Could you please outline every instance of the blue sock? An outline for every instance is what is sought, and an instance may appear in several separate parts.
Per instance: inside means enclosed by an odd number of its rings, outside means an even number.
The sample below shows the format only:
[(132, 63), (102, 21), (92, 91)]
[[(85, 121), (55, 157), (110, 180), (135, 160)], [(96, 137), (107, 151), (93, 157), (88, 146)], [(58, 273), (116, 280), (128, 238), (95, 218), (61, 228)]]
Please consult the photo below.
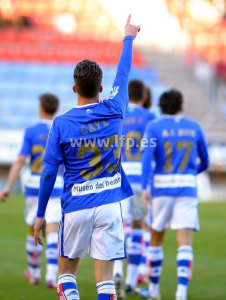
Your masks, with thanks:
[(147, 274), (147, 249), (148, 249), (151, 238), (151, 233), (148, 231), (144, 230), (143, 235), (144, 249), (143, 253), (139, 267), (139, 274), (144, 276), (145, 275)]
[(162, 271), (162, 265), (164, 256), (163, 255), (163, 251), (162, 247), (157, 247), (149, 246), (147, 252), (148, 267), (149, 277), (149, 291), (152, 296), (158, 296), (159, 294), (159, 283)]
[(97, 299), (100, 300), (117, 300), (116, 292), (115, 289), (115, 285), (114, 281), (105, 281), (97, 283), (97, 287), (98, 297)]
[(27, 255), (28, 269), (31, 276), (39, 279), (41, 275), (40, 271), (40, 267), (42, 250), (42, 246), (38, 244), (39, 245), (35, 245), (35, 241), (33, 236), (29, 236), (28, 234), (26, 241), (26, 251)]
[(177, 267), (178, 283), (176, 295), (177, 297), (181, 297), (186, 299), (187, 295), (187, 289), (192, 272), (193, 255), (193, 251), (191, 246), (182, 246), (178, 248), (177, 259)]
[(128, 243), (128, 264), (127, 268), (126, 285), (129, 285), (135, 288), (137, 286), (138, 274), (138, 269), (141, 261), (144, 248), (143, 241), (143, 230), (141, 229), (133, 229), (131, 232), (130, 236), (130, 240)]
[(57, 232), (53, 232), (48, 234), (47, 235), (46, 256), (47, 263), (46, 274), (46, 281), (51, 281), (55, 282), (57, 281), (58, 269), (58, 234)]
[(117, 300), (117, 298), (116, 294), (110, 294), (112, 295), (106, 294), (98, 294), (98, 298), (96, 299), (101, 300)]
[(75, 276), (71, 274), (64, 274), (59, 277), (58, 282), (57, 290), (58, 296), (60, 300), (78, 300), (80, 299), (78, 290)]

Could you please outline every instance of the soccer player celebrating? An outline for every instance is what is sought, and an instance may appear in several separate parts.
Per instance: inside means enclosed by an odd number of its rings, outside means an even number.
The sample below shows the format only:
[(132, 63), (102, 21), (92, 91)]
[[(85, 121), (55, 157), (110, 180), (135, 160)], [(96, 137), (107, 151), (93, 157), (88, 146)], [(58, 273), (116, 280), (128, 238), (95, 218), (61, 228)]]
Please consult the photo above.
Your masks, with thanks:
[(80, 259), (85, 257), (90, 249), (91, 256), (94, 260), (95, 277), (97, 285), (98, 300), (105, 300), (116, 299), (115, 288), (113, 277), (114, 260), (125, 257), (124, 236), (120, 201), (132, 195), (132, 190), (121, 166), (121, 159), (120, 154), (121, 150), (120, 139), (122, 132), (123, 119), (128, 105), (128, 78), (132, 61), (132, 43), (140, 28), (130, 24), (130, 15), (125, 26), (125, 35), (122, 52), (111, 94), (107, 100), (99, 102), (99, 94), (102, 90), (102, 70), (96, 62), (85, 60), (78, 63), (74, 71), (74, 78), (75, 84), (72, 89), (78, 94), (78, 106), (55, 118), (49, 136), (43, 160), (45, 165), (41, 178), (41, 185), (35, 230), (35, 241), (42, 244), (39, 231), (45, 236), (46, 222), (44, 216), (50, 193), (54, 184), (58, 167), (63, 162), (65, 166), (64, 185), (64, 192), (61, 199), (63, 214), (59, 232), (59, 268), (58, 291), (59, 299), (65, 299), (72, 300), (79, 299), (79, 294), (76, 282), (76, 276), (78, 271)]
[[(0, 200), (6, 201), (10, 193), (13, 184), (26, 162), (26, 158), (30, 156), (30, 167), (31, 173), (25, 183), (25, 221), (28, 226), (28, 233), (26, 241), (26, 248), (28, 268), (25, 272), (25, 277), (31, 284), (39, 284), (41, 275), (40, 270), (40, 266), (42, 249), (42, 245), (35, 245), (34, 234), (34, 226), (38, 204), (38, 200), (40, 176), (43, 169), (42, 157), (44, 152), (49, 131), (54, 116), (58, 109), (59, 101), (57, 97), (51, 94), (44, 94), (39, 97), (40, 103), (40, 123), (28, 128), (25, 133), (22, 148), (17, 159), (12, 166), (10, 170), (7, 182), (4, 189), (0, 193)], [(46, 276), (46, 284), (48, 288), (56, 288), (56, 284), (58, 271), (58, 228), (61, 217), (60, 195), (62, 194), (63, 178), (60, 173), (57, 177), (56, 183), (50, 196), (50, 200), (46, 211), (47, 229), (47, 238), (46, 257), (47, 261)]]
[(131, 80), (128, 87), (129, 93), (129, 104), (123, 127), (123, 134), (125, 137), (125, 142), (122, 153), (123, 167), (128, 178), (132, 186), (135, 195), (129, 199), (129, 212), (132, 218), (132, 228), (128, 244), (128, 261), (126, 281), (126, 292), (129, 294), (134, 294), (137, 286), (138, 274), (138, 268), (141, 262), (144, 249), (144, 240), (143, 219), (147, 212), (147, 211), (141, 198), (141, 174), (142, 170), (140, 145), (147, 123), (154, 119), (155, 115), (142, 107), (144, 98), (145, 87), (142, 81), (138, 80)]
[(148, 257), (150, 272), (150, 277), (149, 290), (151, 299), (160, 299), (159, 288), (159, 281), (161, 274), (163, 259), (163, 252), (162, 245), (167, 224), (170, 223), (171, 229), (176, 230), (177, 234), (178, 249), (177, 256), (177, 266), (178, 284), (176, 294), (176, 300), (186, 300), (188, 283), (191, 277), (193, 256), (192, 245), (193, 232), (199, 229), (197, 187), (197, 174), (207, 169), (209, 161), (206, 142), (200, 125), (194, 121), (187, 118), (182, 115), (183, 107), (183, 98), (181, 93), (175, 90), (171, 90), (162, 94), (160, 98), (160, 106), (163, 117), (158, 120), (148, 124), (145, 136), (149, 144), (150, 139), (155, 139), (156, 143), (156, 147), (145, 147), (143, 155), (142, 180), (143, 189), (142, 196), (144, 201), (150, 201), (150, 194), (147, 188), (147, 180), (152, 172), (151, 165), (152, 158), (155, 162), (155, 167), (153, 171), (153, 178), (151, 192), (152, 200), (151, 209), (147, 217), (147, 221), (151, 228), (152, 237), (148, 251)]

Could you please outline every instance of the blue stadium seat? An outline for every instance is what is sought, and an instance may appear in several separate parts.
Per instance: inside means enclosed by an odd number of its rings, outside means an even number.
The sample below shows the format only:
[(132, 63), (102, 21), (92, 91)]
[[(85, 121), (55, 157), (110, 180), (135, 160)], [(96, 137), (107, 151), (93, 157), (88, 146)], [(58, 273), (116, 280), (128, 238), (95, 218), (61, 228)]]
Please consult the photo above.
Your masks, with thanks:
[[(28, 63), (20, 63), (0, 62), (0, 108), (1, 112), (0, 127), (11, 128), (23, 128), (31, 125), (38, 120), (38, 98), (40, 94), (48, 92), (56, 94), (61, 99), (60, 110), (59, 114), (73, 107), (76, 103), (76, 95), (72, 92), (74, 64)], [(155, 70), (148, 68), (133, 68), (131, 72), (130, 78), (139, 78), (152, 87), (155, 104), (159, 95), (166, 87), (159, 85), (157, 78), (157, 74)], [(109, 95), (116, 71), (116, 67), (103, 65), (102, 67), (104, 76), (103, 77), (103, 82), (104, 90), (101, 95), (101, 99), (105, 98)]]

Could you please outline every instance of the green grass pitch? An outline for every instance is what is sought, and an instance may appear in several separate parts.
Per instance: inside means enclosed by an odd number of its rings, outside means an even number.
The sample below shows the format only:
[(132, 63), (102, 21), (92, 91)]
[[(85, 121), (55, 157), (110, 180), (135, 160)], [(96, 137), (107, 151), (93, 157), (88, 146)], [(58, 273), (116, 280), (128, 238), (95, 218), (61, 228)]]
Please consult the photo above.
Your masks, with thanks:
[[(226, 203), (204, 203), (200, 205), (200, 211), (201, 231), (195, 234), (194, 247), (194, 254), (195, 258), (193, 276), (189, 289), (189, 300), (226, 300)], [(47, 290), (44, 285), (44, 274), (45, 262), (43, 257), (42, 272), (43, 276), (41, 285), (37, 286), (32, 286), (23, 278), (23, 273), (26, 268), (25, 252), (24, 248), (25, 244), (26, 227), (23, 218), (23, 199), (21, 195), (13, 195), (6, 204), (0, 204), (0, 226), (1, 230), (0, 241), (0, 300), (40, 300), (57, 299), (56, 291)], [(175, 265), (176, 251), (176, 244), (174, 232), (169, 231), (164, 246), (165, 260), (161, 285), (162, 300), (173, 300), (176, 286), (176, 269)], [(93, 264), (91, 259), (87, 259), (82, 262), (77, 280), (80, 293), (81, 300), (96, 300), (96, 291), (93, 273)], [(130, 300), (137, 300), (141, 298), (134, 296)]]

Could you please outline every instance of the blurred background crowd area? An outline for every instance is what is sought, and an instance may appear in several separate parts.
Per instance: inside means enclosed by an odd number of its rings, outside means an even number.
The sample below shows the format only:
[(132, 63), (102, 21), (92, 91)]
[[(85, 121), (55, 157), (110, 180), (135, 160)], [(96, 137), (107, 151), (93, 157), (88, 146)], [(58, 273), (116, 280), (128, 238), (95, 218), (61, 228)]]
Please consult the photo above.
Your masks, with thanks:
[(185, 114), (200, 122), (204, 129), (208, 139), (211, 162), (209, 173), (201, 179), (203, 190), (202, 198), (225, 198), (226, 156), (226, 0), (138, 0), (113, 0), (0, 0), (0, 163), (1, 167), (0, 176), (3, 180), (9, 165), (16, 158), (21, 142), (24, 128), (33, 124), (38, 120), (38, 96), (45, 92), (51, 92), (57, 95), (61, 101), (60, 114), (76, 104), (76, 96), (72, 93), (73, 77), (73, 70), (77, 62), (85, 58), (95, 60), (102, 66), (104, 74), (103, 82), (104, 90), (101, 98), (106, 98), (110, 91), (121, 49), (121, 41), (123, 37), (124, 24), (128, 13), (132, 13), (132, 21), (140, 25), (142, 29), (135, 45), (131, 78), (139, 78), (152, 88), (152, 110), (159, 115), (158, 101), (159, 95), (165, 90), (171, 87), (179, 89), (183, 92), (185, 100)]

